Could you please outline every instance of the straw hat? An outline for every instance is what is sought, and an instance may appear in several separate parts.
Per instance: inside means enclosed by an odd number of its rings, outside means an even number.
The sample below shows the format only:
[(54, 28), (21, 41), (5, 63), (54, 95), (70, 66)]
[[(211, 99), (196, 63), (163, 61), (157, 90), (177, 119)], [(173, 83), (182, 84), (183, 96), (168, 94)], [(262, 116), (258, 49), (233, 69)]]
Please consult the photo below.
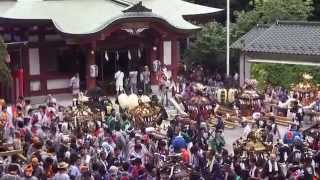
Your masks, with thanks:
[(32, 165), (37, 165), (39, 162), (38, 158), (36, 157), (32, 157), (31, 162)]
[(118, 167), (114, 166), (111, 166), (109, 169), (109, 173), (112, 175), (116, 175), (117, 174), (119, 170)]
[(69, 164), (65, 162), (62, 162), (58, 163), (58, 167), (57, 165), (58, 169), (67, 169), (69, 166)]

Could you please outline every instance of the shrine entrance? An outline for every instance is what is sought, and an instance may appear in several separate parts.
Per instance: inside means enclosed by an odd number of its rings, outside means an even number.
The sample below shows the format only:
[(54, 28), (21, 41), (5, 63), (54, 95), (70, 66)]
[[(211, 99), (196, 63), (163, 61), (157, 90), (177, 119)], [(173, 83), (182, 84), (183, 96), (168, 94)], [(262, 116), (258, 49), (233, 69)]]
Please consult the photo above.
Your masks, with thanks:
[[(105, 89), (114, 89), (114, 75), (118, 69), (124, 72), (127, 79), (130, 71), (135, 71), (142, 72), (145, 66), (149, 66), (150, 72), (152, 69), (152, 62), (156, 59), (160, 59), (160, 51), (159, 53), (160, 45), (160, 40), (161, 34), (157, 30), (150, 28), (142, 28), (139, 33), (133, 33), (129, 30), (119, 29), (111, 33), (109, 37), (105, 38), (105, 40), (97, 42), (97, 48), (95, 52), (95, 61), (98, 67), (99, 74), (97, 78), (98, 86), (102, 87)], [(113, 91), (109, 91), (108, 93), (113, 93)]]
[(146, 49), (142, 48), (135, 48), (134, 47), (130, 48), (112, 49), (100, 50), (97, 52), (96, 61), (99, 68), (99, 73), (98, 80), (103, 81), (113, 81), (115, 72), (119, 69), (124, 72), (126, 76), (128, 75), (130, 71), (135, 71), (133, 70), (141, 71), (143, 66), (148, 65), (148, 63), (146, 55)]

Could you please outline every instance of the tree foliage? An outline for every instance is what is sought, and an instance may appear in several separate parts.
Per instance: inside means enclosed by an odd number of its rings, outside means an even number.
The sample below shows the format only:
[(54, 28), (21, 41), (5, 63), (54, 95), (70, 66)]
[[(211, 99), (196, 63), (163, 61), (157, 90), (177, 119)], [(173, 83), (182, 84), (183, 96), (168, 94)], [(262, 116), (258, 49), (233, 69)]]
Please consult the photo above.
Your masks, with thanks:
[(320, 21), (320, 0), (313, 0), (313, 8), (314, 6), (313, 16), (309, 19), (316, 21)]
[(0, 83), (7, 85), (10, 85), (12, 79), (10, 70), (5, 61), (6, 56), (7, 54), (6, 47), (1, 37), (0, 38)]
[(257, 24), (271, 24), (278, 20), (306, 20), (312, 15), (313, 9), (313, 2), (310, 0), (261, 0), (255, 2), (255, 6), (253, 10), (245, 12), (246, 11), (236, 11), (235, 14), (237, 16), (236, 21), (232, 26), (232, 34), (233, 40), (236, 40), (247, 32), (253, 27)]
[(219, 69), (222, 68), (224, 63), (217, 63), (217, 61), (224, 61), (225, 57), (226, 47), (226, 31), (225, 27), (221, 24), (216, 22), (212, 22), (214, 23), (209, 23), (203, 26), (202, 30), (197, 33), (196, 35), (196, 39), (191, 45), (190, 49), (187, 50), (185, 54), (185, 59), (187, 63), (198, 63), (205, 64), (210, 66), (215, 65), (219, 66), (220, 65)]
[(251, 71), (252, 75), (256, 78), (262, 88), (269, 84), (276, 86), (282, 86), (289, 89), (291, 85), (301, 81), (302, 75), (304, 73), (308, 73), (314, 76), (313, 80), (315, 84), (320, 84), (320, 72), (318, 67), (310, 66), (295, 65), (291, 65), (277, 64), (278, 65), (270, 64), (256, 64), (252, 67)]

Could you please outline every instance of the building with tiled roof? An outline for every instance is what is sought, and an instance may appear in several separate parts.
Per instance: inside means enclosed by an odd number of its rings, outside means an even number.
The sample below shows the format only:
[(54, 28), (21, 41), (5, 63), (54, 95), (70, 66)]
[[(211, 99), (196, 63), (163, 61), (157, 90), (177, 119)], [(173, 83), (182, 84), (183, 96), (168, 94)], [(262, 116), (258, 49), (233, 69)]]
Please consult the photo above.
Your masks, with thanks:
[(244, 80), (250, 77), (250, 63), (269, 63), (290, 64), (319, 66), (320, 62), (319, 58), (320, 54), (320, 22), (278, 21), (276, 23), (269, 26), (265, 25), (258, 25), (231, 45), (231, 49), (241, 50), (240, 63), (240, 79), (241, 85), (244, 81)]
[[(15, 77), (14, 89), (19, 89), (11, 91), (16, 95), (31, 96), (69, 92), (69, 78), (76, 72), (80, 73), (81, 87), (86, 90), (96, 87), (96, 81), (113, 81), (115, 71), (119, 68), (127, 74), (130, 71), (147, 65), (151, 68), (155, 61), (159, 61), (168, 68), (174, 78), (176, 77), (180, 54), (179, 42), (185, 39), (201, 27), (186, 21), (184, 17), (212, 14), (221, 10), (220, 9), (198, 5), (181, 0), (0, 0), (0, 34), (8, 45), (11, 58), (11, 64)], [(152, 83), (157, 84), (155, 73), (152, 73)], [(0, 98), (2, 88), (0, 86)]]

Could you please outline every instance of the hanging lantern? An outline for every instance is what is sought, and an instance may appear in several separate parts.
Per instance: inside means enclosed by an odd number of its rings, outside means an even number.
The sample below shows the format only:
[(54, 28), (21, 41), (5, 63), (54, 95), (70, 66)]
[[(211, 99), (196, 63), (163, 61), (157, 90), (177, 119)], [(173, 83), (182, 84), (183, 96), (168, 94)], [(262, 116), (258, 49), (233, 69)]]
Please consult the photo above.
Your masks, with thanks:
[(5, 62), (9, 64), (11, 62), (11, 58), (9, 53), (6, 54)]
[(105, 57), (106, 61), (109, 61), (108, 53), (106, 49), (105, 53)]
[(138, 54), (139, 60), (141, 57), (141, 51), (139, 47), (138, 49)]
[(153, 46), (153, 51), (157, 51), (157, 46)]
[(119, 53), (120, 52), (116, 51), (116, 59), (118, 62), (119, 58)]
[(128, 51), (128, 59), (131, 60), (132, 59), (131, 54), (129, 49)]

